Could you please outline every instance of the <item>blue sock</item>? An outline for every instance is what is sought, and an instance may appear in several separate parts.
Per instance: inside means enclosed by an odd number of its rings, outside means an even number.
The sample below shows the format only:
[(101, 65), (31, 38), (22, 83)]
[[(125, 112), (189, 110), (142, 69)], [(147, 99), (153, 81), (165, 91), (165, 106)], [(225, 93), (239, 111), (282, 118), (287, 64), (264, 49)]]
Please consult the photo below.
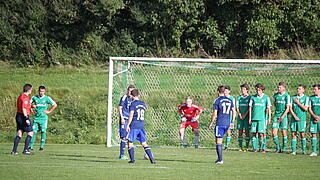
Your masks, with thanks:
[(150, 148), (147, 146), (148, 147), (144, 147), (144, 149), (150, 160), (153, 160), (153, 155)]
[(128, 150), (129, 156), (131, 161), (134, 161), (134, 147), (129, 147)]
[(32, 136), (27, 135), (25, 142), (24, 150), (22, 151), (27, 151), (28, 150), (29, 144), (32, 138)]
[(126, 145), (126, 141), (125, 140), (121, 140), (120, 145), (120, 156), (124, 156), (124, 153)]
[(216, 149), (218, 157), (218, 161), (222, 161), (222, 144), (216, 144)]
[(17, 152), (17, 148), (21, 138), (22, 137), (16, 136), (14, 140), (14, 144), (12, 152)]

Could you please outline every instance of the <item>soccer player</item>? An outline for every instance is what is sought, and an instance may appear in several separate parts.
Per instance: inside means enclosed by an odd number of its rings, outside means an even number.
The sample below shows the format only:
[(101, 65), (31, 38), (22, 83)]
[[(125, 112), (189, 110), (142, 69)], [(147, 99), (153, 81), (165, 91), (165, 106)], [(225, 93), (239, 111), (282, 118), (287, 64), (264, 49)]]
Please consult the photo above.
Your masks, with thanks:
[(312, 140), (311, 138), (312, 146), (312, 154), (311, 152), (310, 156), (317, 156), (317, 134), (319, 134), (320, 132), (320, 84), (315, 84), (316, 85), (313, 85), (314, 96), (313, 94), (310, 98), (310, 102), (309, 113), (311, 114), (310, 123), (310, 132), (312, 135)]
[[(48, 121), (48, 114), (50, 114), (53, 110), (57, 108), (57, 104), (50, 97), (45, 95), (46, 90), (45, 86), (39, 86), (38, 91), (38, 95), (32, 97), (30, 102), (33, 106), (31, 107), (34, 107), (34, 113), (35, 113), (33, 125), (33, 132), (34, 134), (31, 140), (30, 147), (28, 149), (33, 150), (34, 143), (36, 140), (36, 135), (38, 130), (40, 131), (41, 135), (40, 147), (39, 150), (42, 151), (44, 150), (44, 146), (46, 141), (46, 133)], [(49, 105), (53, 106), (48, 110)]]
[(17, 102), (16, 124), (17, 128), (17, 134), (14, 140), (14, 142), (13, 149), (11, 153), (12, 155), (16, 155), (18, 154), (17, 149), (19, 143), (22, 136), (24, 132), (27, 132), (27, 136), (25, 140), (24, 151), (23, 149), (23, 154), (28, 155), (32, 155), (33, 153), (28, 151), (28, 147), (33, 135), (32, 124), (29, 118), (31, 106), (30, 102), (30, 98), (28, 97), (32, 92), (32, 85), (30, 84), (25, 84), (23, 87), (23, 93), (18, 97)]
[(257, 139), (259, 135), (260, 143), (260, 152), (261, 152), (265, 153), (266, 141), (266, 134), (267, 124), (270, 124), (271, 120), (271, 102), (269, 97), (265, 93), (264, 95), (265, 87), (261, 84), (259, 83), (255, 85), (257, 95), (251, 96), (251, 98), (249, 104), (249, 124), (251, 124), (251, 128), (250, 132), (252, 133), (252, 140), (253, 152), (259, 152), (258, 145), (259, 144), (258, 139)]
[[(275, 114), (273, 118), (272, 125), (272, 129), (273, 140), (276, 146), (276, 153), (280, 153), (281, 152), (285, 153), (286, 152), (287, 138), (288, 120), (288, 116), (287, 115), (290, 109), (290, 96), (286, 91), (285, 93), (286, 84), (283, 82), (279, 82), (278, 85), (278, 92), (273, 95), (275, 110)], [(279, 127), (282, 131), (283, 139), (282, 138), (283, 144), (282, 149), (280, 149), (280, 144), (278, 138), (278, 131)]]
[(203, 108), (200, 106), (196, 104), (193, 104), (193, 98), (190, 96), (189, 96), (185, 99), (185, 103), (179, 105), (178, 107), (178, 111), (181, 115), (181, 120), (180, 129), (179, 134), (180, 132), (180, 138), (182, 142), (183, 147), (187, 147), (186, 139), (184, 135), (185, 129), (190, 125), (192, 128), (193, 133), (194, 131), (194, 144), (195, 148), (198, 148), (199, 142), (199, 129), (198, 131), (199, 124), (198, 120), (200, 116), (203, 111)]
[(120, 116), (119, 127), (120, 145), (120, 152), (119, 159), (126, 160), (128, 159), (124, 154), (125, 149), (127, 141), (127, 133), (126, 129), (128, 122), (129, 112), (129, 108), (131, 104), (132, 99), (131, 95), (131, 91), (136, 88), (135, 87), (134, 85), (129, 85), (127, 89), (127, 94), (123, 95), (121, 98), (119, 103), (118, 110)]
[[(227, 131), (227, 135), (226, 139), (225, 150), (228, 150), (229, 146), (229, 145), (231, 141), (232, 130), (234, 130), (234, 121), (235, 117), (234, 119), (232, 115), (230, 117), (230, 126), (228, 130)], [(230, 86), (225, 86), (225, 96), (230, 99), (231, 99), (234, 107), (235, 107), (235, 98), (232, 96), (230, 94), (231, 89)]]
[(290, 112), (292, 115), (290, 127), (291, 128), (292, 142), (292, 155), (296, 155), (296, 147), (297, 141), (296, 136), (297, 132), (299, 132), (301, 137), (302, 150), (302, 154), (305, 154), (306, 150), (306, 140), (305, 136), (306, 126), (306, 117), (309, 105), (309, 97), (305, 95), (304, 96), (305, 86), (301, 84), (300, 84), (297, 89), (297, 95), (293, 95), (291, 102), (292, 102), (292, 106), (290, 108)]
[(214, 121), (217, 118), (216, 123), (214, 130), (215, 135), (216, 139), (216, 149), (218, 157), (218, 159), (214, 162), (217, 164), (223, 164), (222, 153), (222, 145), (223, 137), (227, 130), (229, 129), (230, 125), (230, 121), (231, 111), (233, 116), (233, 120), (234, 120), (235, 114), (235, 110), (234, 105), (231, 99), (230, 99), (225, 96), (225, 91), (226, 87), (224, 86), (220, 86), (219, 85), (218, 90), (219, 97), (214, 101), (213, 106), (213, 111), (210, 124), (209, 125), (209, 129), (211, 129)]
[(132, 98), (133, 96), (133, 101), (132, 101), (129, 109), (130, 113), (129, 115), (127, 127), (126, 129), (129, 134), (128, 139), (128, 151), (130, 158), (130, 159), (129, 163), (133, 163), (135, 162), (134, 155), (134, 149), (133, 142), (136, 140), (140, 142), (144, 149), (146, 154), (147, 154), (149, 159), (152, 164), (156, 163), (153, 157), (151, 150), (148, 146), (146, 142), (146, 134), (144, 128), (144, 122), (146, 106), (145, 102), (139, 100), (140, 92), (136, 89), (135, 89), (131, 91)]
[[(250, 139), (249, 124), (249, 115), (248, 117), (249, 109), (249, 104), (251, 97), (248, 93), (249, 87), (249, 85), (247, 84), (243, 84), (240, 86), (242, 94), (241, 95), (237, 97), (236, 106), (236, 110), (238, 114), (237, 125), (237, 129), (239, 132), (238, 137), (239, 151), (248, 151)], [(243, 143), (243, 133), (244, 131), (246, 135), (245, 142), (246, 140), (246, 145), (244, 150), (242, 145)]]

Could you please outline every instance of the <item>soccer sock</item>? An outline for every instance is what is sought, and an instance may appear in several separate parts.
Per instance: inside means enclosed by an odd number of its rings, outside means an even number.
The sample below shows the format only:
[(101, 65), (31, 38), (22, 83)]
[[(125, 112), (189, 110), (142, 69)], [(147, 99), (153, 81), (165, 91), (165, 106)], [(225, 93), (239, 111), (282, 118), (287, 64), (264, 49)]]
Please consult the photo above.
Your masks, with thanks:
[(195, 145), (199, 145), (199, 135), (195, 136), (194, 137), (194, 143)]
[(147, 146), (148, 147), (144, 147), (145, 152), (148, 156), (150, 161), (154, 160), (153, 159), (153, 155), (150, 148)]
[(243, 138), (241, 137), (239, 137), (238, 140), (239, 147), (242, 148), (243, 140)]
[(227, 149), (231, 140), (231, 136), (227, 136), (226, 139), (226, 144), (225, 146)]
[(218, 161), (222, 161), (222, 144), (216, 144), (216, 149), (218, 157)]
[(27, 151), (29, 146), (29, 144), (32, 138), (32, 136), (28, 135), (27, 136), (25, 140), (25, 144), (24, 149), (23, 151)]
[(286, 150), (288, 139), (287, 135), (286, 137), (285, 135), (283, 138), (283, 146), (282, 151), (284, 151), (285, 153)]
[(306, 138), (302, 138), (301, 140), (302, 148), (302, 152), (305, 153), (306, 151)]
[(263, 138), (262, 149), (265, 150), (266, 148), (267, 139), (266, 134)]
[(131, 161), (134, 161), (134, 146), (128, 148), (128, 153)]
[(186, 145), (186, 139), (184, 135), (182, 136), (180, 136), (180, 138), (182, 142), (183, 145)]
[(37, 133), (35, 130), (34, 133), (30, 142), (30, 146), (29, 146), (32, 150), (34, 145), (34, 144), (36, 140), (36, 137)]
[(296, 138), (292, 138), (292, 152), (296, 152), (296, 148), (297, 140)]
[(46, 140), (46, 132), (42, 132), (41, 135), (40, 148), (44, 148), (44, 147)]
[(276, 150), (280, 150), (280, 146), (278, 136), (274, 136), (273, 139), (274, 142), (276, 146)]
[(263, 149), (264, 139), (264, 137), (260, 138), (259, 137), (260, 147), (259, 149)]
[(250, 136), (246, 136), (245, 140), (246, 142), (246, 147), (248, 150), (250, 141)]
[(258, 148), (257, 145), (257, 140), (256, 136), (252, 136), (252, 144), (253, 150), (256, 150)]
[(17, 152), (17, 148), (21, 138), (22, 137), (16, 136), (14, 140), (14, 144), (12, 152)]
[(120, 145), (120, 156), (124, 156), (125, 146), (126, 148), (126, 142), (128, 141), (124, 140), (121, 140)]
[(312, 152), (317, 153), (317, 139), (318, 138), (314, 137), (311, 139), (312, 143)]

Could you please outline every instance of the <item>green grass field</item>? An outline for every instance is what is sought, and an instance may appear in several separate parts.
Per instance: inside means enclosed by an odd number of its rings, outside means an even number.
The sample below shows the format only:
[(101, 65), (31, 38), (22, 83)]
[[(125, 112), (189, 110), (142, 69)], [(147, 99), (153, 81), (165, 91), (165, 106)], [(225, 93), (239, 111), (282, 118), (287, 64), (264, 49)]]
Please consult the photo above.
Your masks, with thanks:
[[(117, 159), (118, 153), (118, 147), (107, 148), (103, 145), (66, 145), (48, 144), (44, 152), (34, 151), (36, 155), (30, 156), (26, 156), (21, 154), (13, 156), (9, 154), (13, 144), (5, 144), (0, 144), (0, 163), (1, 169), (0, 173), (1, 179), (105, 179), (219, 179), (231, 179), (231, 178), (244, 179), (319, 179), (320, 173), (318, 169), (320, 157), (310, 157), (306, 155), (297, 155), (268, 153), (264, 154), (260, 153), (229, 151), (223, 153), (224, 161), (224, 165), (216, 165), (213, 163), (216, 158), (216, 152), (214, 149), (172, 148), (151, 148), (157, 160), (157, 164), (152, 164), (148, 161), (143, 159), (144, 152), (141, 147), (135, 147), (136, 157), (136, 164), (128, 164), (127, 161)], [(19, 150), (21, 151), (23, 144), (20, 143)]]

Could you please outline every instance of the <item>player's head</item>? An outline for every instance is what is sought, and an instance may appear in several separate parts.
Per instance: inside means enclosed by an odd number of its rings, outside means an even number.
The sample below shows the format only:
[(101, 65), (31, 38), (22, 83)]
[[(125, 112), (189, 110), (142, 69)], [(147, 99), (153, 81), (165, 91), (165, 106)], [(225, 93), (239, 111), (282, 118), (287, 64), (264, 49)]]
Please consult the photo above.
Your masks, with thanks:
[(255, 85), (256, 92), (258, 95), (262, 95), (265, 90), (265, 87), (260, 83), (259, 83)]
[(217, 90), (219, 94), (220, 95), (224, 95), (225, 93), (226, 87), (224, 86), (218, 86)]
[(40, 96), (44, 96), (44, 95), (46, 91), (46, 90), (45, 86), (40, 86), (39, 85), (38, 92)]
[(138, 90), (137, 89), (133, 89), (131, 92), (132, 97), (137, 98), (135, 97), (139, 97), (140, 94)]
[(26, 93), (31, 94), (32, 92), (32, 85), (30, 84), (25, 84), (23, 87), (23, 92)]
[(249, 85), (247, 84), (243, 84), (240, 86), (242, 94), (247, 94), (249, 89)]
[(297, 93), (299, 94), (303, 94), (305, 90), (306, 86), (301, 84), (299, 86), (298, 84)]
[(231, 86), (225, 86), (225, 95), (228, 96), (230, 95), (231, 88), (229, 87)]
[(127, 89), (127, 95), (131, 96), (129, 95), (131, 95), (131, 91), (135, 89), (135, 86), (133, 85), (129, 85)]
[(281, 93), (285, 91), (286, 86), (285, 82), (279, 82), (278, 85), (278, 92)]
[(320, 84), (315, 84), (311, 87), (313, 87), (314, 94), (318, 96), (320, 96)]
[(191, 106), (193, 102), (193, 97), (191, 96), (187, 96), (185, 100), (185, 104), (186, 103), (188, 107), (192, 107)]

